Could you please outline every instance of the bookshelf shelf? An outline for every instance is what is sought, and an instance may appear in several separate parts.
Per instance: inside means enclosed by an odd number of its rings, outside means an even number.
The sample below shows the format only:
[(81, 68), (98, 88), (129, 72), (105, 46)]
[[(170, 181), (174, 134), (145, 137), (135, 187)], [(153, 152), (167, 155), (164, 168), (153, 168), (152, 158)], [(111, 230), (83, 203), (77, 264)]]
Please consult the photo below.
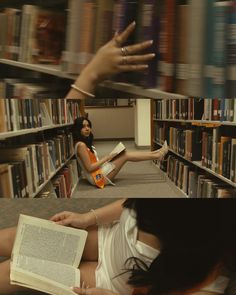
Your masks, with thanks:
[(70, 124), (62, 124), (46, 126), (38, 128), (24, 129), (15, 131), (11, 131), (2, 133), (0, 133), (0, 140), (4, 140), (8, 138), (19, 136), (36, 133), (41, 132), (47, 130), (55, 129), (59, 128), (68, 127), (73, 125), (73, 123), (68, 123)]
[(64, 78), (74, 80), (76, 77), (76, 75), (72, 75), (65, 73), (61, 71), (60, 65), (50, 65), (32, 64), (26, 63), (12, 60), (4, 59), (0, 59), (0, 63), (16, 67), (24, 69), (26, 69), (38, 72), (55, 76), (60, 78)]
[(151, 98), (156, 99), (154, 98), (164, 99), (168, 99), (172, 98), (179, 99), (184, 99), (188, 98), (186, 96), (174, 93), (166, 92), (162, 91), (158, 89), (152, 89), (148, 88), (148, 89), (132, 84), (126, 83), (117, 82), (109, 81), (107, 80), (100, 84), (100, 86), (115, 90), (121, 91), (127, 93), (134, 95), (140, 98)]
[[(123, 92), (129, 94), (131, 94), (138, 98), (151, 98), (168, 99), (172, 98), (179, 99), (186, 99), (186, 96), (174, 93), (166, 92), (162, 91), (158, 89), (149, 89), (138, 86), (133, 84), (118, 82), (107, 80), (99, 84), (99, 87), (106, 88)], [(32, 64), (26, 63), (5, 59), (0, 59), (0, 63), (20, 68), (34, 71), (66, 79), (75, 80), (77, 75), (68, 74), (61, 71), (60, 65), (50, 65)]]
[(197, 161), (193, 161), (192, 163), (202, 169), (213, 175), (218, 178), (224, 182), (225, 182), (231, 185), (231, 186), (236, 188), (236, 183), (235, 183), (231, 181), (227, 178), (223, 177), (225, 176), (220, 175), (217, 173), (208, 168), (201, 165), (201, 162)]
[(172, 119), (159, 119), (153, 118), (153, 121), (162, 122), (178, 122), (189, 123), (193, 123), (193, 125), (198, 125), (200, 126), (201, 124), (205, 126), (208, 124), (210, 125), (210, 124), (218, 126), (225, 125), (232, 126), (236, 126), (236, 122), (226, 121), (219, 121), (201, 120), (190, 120)]

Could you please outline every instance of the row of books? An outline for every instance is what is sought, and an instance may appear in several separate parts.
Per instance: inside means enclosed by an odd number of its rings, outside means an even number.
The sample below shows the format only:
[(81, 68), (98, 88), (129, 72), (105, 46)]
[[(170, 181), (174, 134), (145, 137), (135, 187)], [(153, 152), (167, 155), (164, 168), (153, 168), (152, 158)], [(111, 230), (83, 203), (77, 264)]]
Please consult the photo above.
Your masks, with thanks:
[(203, 131), (202, 136), (202, 158), (201, 160), (202, 166), (206, 167), (219, 174), (229, 179), (233, 182), (236, 182), (236, 139), (228, 136), (221, 136), (219, 128), (214, 128), (212, 132)]
[[(98, 1), (98, 8), (105, 13), (112, 15), (113, 20), (107, 17), (99, 18), (99, 25), (110, 29), (112, 33), (123, 30), (131, 20), (136, 20), (137, 25), (134, 39), (127, 42), (139, 42), (147, 39), (153, 39), (153, 44), (149, 51), (156, 53), (156, 57), (150, 62), (149, 69), (143, 74), (133, 75), (129, 81), (140, 84), (145, 87), (158, 88), (165, 91), (174, 92), (196, 97), (234, 97), (236, 91), (235, 62), (234, 57), (235, 45), (235, 37), (234, 30), (236, 1), (194, 0), (180, 1), (176, 0), (158, 1), (153, 0), (135, 1), (128, 1), (120, 0), (114, 1), (113, 14), (111, 8), (113, 1)], [(92, 18), (94, 12), (93, 7), (94, 1), (83, 1), (79, 4), (76, 0), (70, 2), (71, 7), (68, 17), (68, 32), (72, 33), (67, 35), (65, 61), (76, 60), (71, 68), (64, 69), (68, 71), (79, 71), (83, 59), (88, 61), (91, 48), (85, 51), (78, 49), (83, 44), (91, 44), (91, 39), (95, 33), (91, 28), (96, 17)], [(83, 41), (75, 42), (75, 37), (81, 30), (82, 26), (77, 24), (83, 21), (78, 17), (84, 11), (83, 15), (87, 20), (87, 26), (80, 34)], [(127, 75), (123, 75), (123, 81), (127, 82)]]
[(23, 5), (22, 9), (7, 7), (0, 13), (1, 30), (0, 37), (0, 57), (28, 63), (38, 63), (59, 64), (61, 59), (61, 53), (64, 46), (66, 19), (65, 13), (41, 8), (33, 5)]
[(79, 178), (78, 172), (77, 159), (73, 159), (68, 162), (66, 166), (62, 168), (58, 174), (52, 179), (52, 184), (55, 191), (57, 197), (60, 198), (69, 198), (72, 196), (73, 190), (78, 182)]
[(231, 137), (222, 135), (220, 129), (221, 128), (215, 128), (204, 130), (197, 128), (191, 129), (187, 129), (171, 127), (164, 127), (157, 125), (155, 128), (155, 141), (161, 143), (166, 139), (167, 139), (170, 149), (184, 158), (189, 161), (197, 161), (201, 162), (201, 165), (210, 169), (214, 172), (227, 178), (236, 183), (236, 139)]
[[(145, 87), (158, 88), (165, 91), (181, 93), (189, 96), (200, 97), (234, 97), (236, 92), (236, 81), (235, 70), (236, 66), (234, 54), (235, 50), (235, 36), (234, 32), (236, 8), (236, 0), (227, 1), (203, 0), (185, 0), (181, 1), (175, 0), (158, 1), (152, 0), (136, 1), (114, 0), (68, 0), (67, 21), (66, 32), (64, 32), (65, 23), (64, 14), (47, 12), (36, 6), (30, 5), (24, 5), (21, 10), (7, 9), (0, 14), (1, 23), (6, 24), (1, 31), (0, 41), (1, 55), (8, 58), (17, 58), (15, 52), (19, 51), (19, 60), (26, 62), (61, 63), (63, 71), (71, 73), (79, 73), (85, 64), (90, 60), (97, 49), (114, 35), (114, 31), (122, 31), (134, 19), (137, 24), (136, 31), (127, 44), (151, 38), (154, 42), (149, 51), (156, 52), (156, 57), (150, 63), (149, 69), (143, 74), (133, 75), (133, 81), (138, 82)], [(21, 23), (21, 29), (16, 31), (17, 23)]]
[(187, 195), (191, 198), (219, 198), (236, 197), (236, 189), (222, 182), (217, 181), (212, 177), (201, 171), (196, 170), (196, 168), (188, 164), (174, 156), (170, 155), (167, 161), (167, 172), (166, 170), (167, 175), (175, 184), (179, 188)]
[(0, 155), (1, 168), (0, 181), (0, 197), (15, 198), (32, 197), (42, 184), (49, 180), (56, 170), (63, 165), (68, 158), (72, 156), (74, 152), (73, 147), (73, 139), (71, 133), (67, 134), (62, 133), (46, 141), (19, 147), (1, 148)]
[(211, 99), (200, 99), (188, 98), (186, 99), (176, 99), (154, 100), (153, 103), (153, 115), (154, 119), (167, 120), (165, 119), (182, 120), (198, 120), (219, 121), (236, 122), (236, 99), (217, 99), (219, 98)]
[(73, 124), (75, 118), (79, 117), (79, 103), (75, 101), (68, 101), (65, 99), (28, 99), (10, 98), (8, 99), (0, 99), (0, 132), (5, 132), (21, 130), (26, 129), (65, 124)]

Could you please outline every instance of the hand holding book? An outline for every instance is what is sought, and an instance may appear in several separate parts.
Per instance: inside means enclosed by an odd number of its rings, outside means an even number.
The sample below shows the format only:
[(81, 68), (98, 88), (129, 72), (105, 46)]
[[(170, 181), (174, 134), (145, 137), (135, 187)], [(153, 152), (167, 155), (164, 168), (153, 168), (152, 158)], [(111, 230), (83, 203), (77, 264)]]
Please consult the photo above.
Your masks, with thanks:
[(74, 294), (70, 286), (80, 286), (80, 272), (78, 268), (80, 263), (87, 236), (87, 231), (58, 225), (51, 221), (46, 220), (21, 214), (19, 219), (16, 236), (11, 258), (11, 269), (10, 276), (11, 284), (15, 284), (51, 294), (61, 294), (70, 295)]
[(115, 147), (110, 153), (109, 156), (108, 154), (109, 160), (107, 161), (111, 161), (113, 159), (122, 152), (126, 149), (126, 148), (122, 142), (118, 143)]
[(55, 222), (60, 225), (69, 226), (76, 228), (83, 229), (85, 229), (92, 225), (96, 224), (96, 221), (92, 212), (83, 213), (83, 214), (66, 211), (63, 211), (51, 217), (50, 220)]

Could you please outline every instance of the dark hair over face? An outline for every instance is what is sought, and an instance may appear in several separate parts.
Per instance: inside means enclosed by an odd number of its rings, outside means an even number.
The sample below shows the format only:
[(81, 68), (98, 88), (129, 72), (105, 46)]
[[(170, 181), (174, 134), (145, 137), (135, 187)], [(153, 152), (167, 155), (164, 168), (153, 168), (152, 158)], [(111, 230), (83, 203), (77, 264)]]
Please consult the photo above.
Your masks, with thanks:
[(219, 264), (223, 264), (225, 268), (235, 267), (236, 257), (236, 220), (235, 216), (236, 204), (236, 199), (228, 200), (186, 200), (148, 199), (129, 199), (124, 203), (124, 207), (132, 208), (136, 211), (137, 217), (137, 225), (139, 229), (153, 234), (157, 236), (161, 243), (160, 253), (150, 266), (143, 266), (142, 262), (134, 259), (135, 263), (135, 267), (130, 271), (131, 273), (128, 283), (136, 287), (141, 286), (150, 286), (149, 294), (165, 294), (171, 291), (185, 291), (201, 285), (209, 276)]
[(76, 142), (80, 141), (85, 143), (88, 148), (94, 153), (93, 148), (92, 150), (93, 140), (93, 136), (92, 131), (88, 137), (83, 136), (81, 133), (81, 131), (84, 126), (83, 127), (83, 122), (86, 120), (88, 123), (90, 128), (92, 128), (92, 124), (90, 120), (88, 118), (84, 117), (80, 117), (75, 119), (73, 129), (73, 137), (75, 142)]

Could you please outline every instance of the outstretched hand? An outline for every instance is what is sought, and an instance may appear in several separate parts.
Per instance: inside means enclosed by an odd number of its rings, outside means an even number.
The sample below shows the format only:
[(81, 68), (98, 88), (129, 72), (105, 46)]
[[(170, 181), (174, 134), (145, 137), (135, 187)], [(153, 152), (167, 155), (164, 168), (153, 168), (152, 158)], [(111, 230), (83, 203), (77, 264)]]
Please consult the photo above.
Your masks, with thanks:
[(116, 33), (112, 39), (98, 50), (91, 62), (87, 65), (86, 70), (93, 71), (94, 74), (98, 82), (103, 80), (107, 78), (112, 75), (117, 74), (121, 72), (128, 71), (138, 71), (145, 70), (148, 66), (147, 62), (152, 59), (155, 55), (154, 53), (146, 54), (140, 53), (144, 50), (152, 45), (153, 41), (151, 40), (123, 47), (122, 46), (127, 40), (130, 35), (134, 30), (136, 24), (133, 22), (120, 34)]
[[(133, 21), (122, 33), (116, 33), (110, 41), (100, 48), (89, 63), (87, 64), (73, 84), (73, 88), (67, 94), (66, 98), (75, 99), (83, 99), (89, 96), (93, 96), (97, 84), (113, 75), (124, 72), (135, 72), (144, 70), (148, 68), (148, 62), (156, 55), (153, 53), (146, 54), (142, 52), (152, 45), (153, 41), (151, 40), (131, 45), (123, 46), (123, 45), (134, 30), (136, 24)], [(81, 107), (81, 113), (84, 114), (84, 111)]]

